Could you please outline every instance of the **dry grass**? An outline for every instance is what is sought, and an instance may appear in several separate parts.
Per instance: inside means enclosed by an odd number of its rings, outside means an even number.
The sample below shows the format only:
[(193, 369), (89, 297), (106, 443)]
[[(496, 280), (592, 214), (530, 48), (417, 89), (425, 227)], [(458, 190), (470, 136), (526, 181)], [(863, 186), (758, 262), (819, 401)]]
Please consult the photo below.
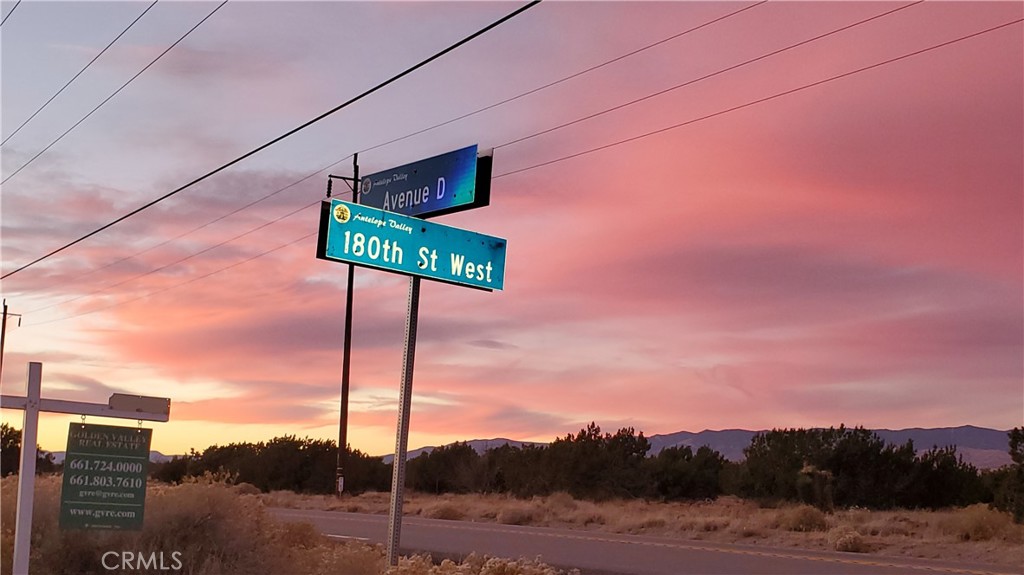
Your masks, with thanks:
[[(181, 571), (197, 575), (324, 575), (341, 573), (353, 575), (560, 575), (559, 571), (536, 560), (506, 560), (472, 555), (460, 563), (445, 561), (436, 566), (427, 556), (403, 557), (397, 567), (386, 568), (383, 546), (334, 541), (322, 536), (310, 523), (276, 522), (265, 511), (265, 503), (247, 487), (199, 481), (173, 486), (152, 482), (148, 488), (144, 528), (137, 532), (109, 531), (60, 531), (58, 521), (61, 483), (59, 477), (38, 477), (35, 489), (31, 566), (33, 573), (139, 573), (135, 570), (106, 570), (101, 562), (105, 551), (129, 551), (146, 554), (163, 553), (169, 565), (175, 552), (179, 552)], [(16, 504), (17, 476), (0, 480), (0, 574), (11, 574)], [(457, 518), (454, 503), (433, 503), (435, 516)], [(274, 502), (285, 498), (279, 495), (269, 497)]]
[(398, 566), (393, 567), (386, 571), (386, 575), (559, 575), (563, 572), (542, 563), (538, 560), (521, 559), (513, 561), (472, 554), (459, 563), (446, 559), (439, 564), (435, 565), (429, 556), (415, 556), (401, 559)]
[(825, 514), (821, 511), (808, 505), (798, 505), (796, 506), (782, 509), (778, 512), (776, 522), (773, 527), (790, 531), (803, 532), (824, 531), (828, 529), (828, 524)]
[[(1013, 524), (1008, 515), (979, 505), (957, 510), (935, 511), (870, 511), (862, 509), (839, 510), (829, 515), (805, 505), (785, 505), (775, 508), (762, 508), (753, 502), (733, 497), (693, 503), (622, 500), (598, 503), (574, 499), (564, 492), (525, 500), (494, 494), (445, 495), (439, 496), (407, 492), (404, 508), (407, 515), (436, 516), (445, 505), (458, 509), (462, 520), (665, 536), (685, 539), (836, 551), (981, 562), (1016, 567), (1024, 563), (1024, 526)], [(266, 496), (268, 505), (298, 508), (330, 509), (379, 514), (387, 513), (390, 498), (388, 493), (368, 493), (340, 498), (277, 493)]]

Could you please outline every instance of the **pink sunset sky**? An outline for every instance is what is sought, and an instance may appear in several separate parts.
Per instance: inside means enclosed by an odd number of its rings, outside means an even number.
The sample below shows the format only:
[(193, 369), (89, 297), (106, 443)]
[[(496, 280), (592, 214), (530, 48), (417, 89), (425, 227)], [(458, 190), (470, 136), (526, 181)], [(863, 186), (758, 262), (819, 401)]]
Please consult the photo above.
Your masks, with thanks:
[[(43, 396), (101, 403), (114, 391), (172, 398), (171, 423), (155, 424), (153, 447), (166, 453), (284, 435), (337, 438), (346, 266), (316, 259), (317, 202), (325, 195), (327, 173), (350, 176), (355, 151), (364, 175), (473, 144), (495, 151), (491, 206), (434, 220), (508, 239), (505, 291), (489, 293), (432, 282), (422, 284), (410, 447), (492, 436), (545, 442), (595, 421), (607, 430), (630, 425), (650, 435), (685, 430), (846, 425), (891, 428), (973, 425), (1006, 429), (1024, 422), (1024, 3), (766, 2), (544, 2), (401, 80), (255, 156), (70, 249), (2, 280), (3, 296), (23, 325), (8, 329), (2, 378), (3, 394), (23, 394), (27, 361), (43, 362)], [(229, 2), (95, 113), (21, 172), (11, 175), (217, 7), (217, 3), (161, 1), (2, 149), (2, 269), (5, 274), (284, 133), (522, 6), (514, 3)], [(134, 2), (25, 2), (2, 24), (2, 131), (5, 139), (150, 4)], [(350, 444), (381, 455), (394, 449), (408, 278), (361, 268), (356, 270)], [(69, 415), (44, 417), (39, 440), (44, 449), (64, 450)], [(622, 57), (617, 61), (466, 118), (377, 147)], [(527, 137), (642, 98), (639, 102), (554, 131)], [(2, 410), (3, 420), (21, 427), (20, 411)], [(228, 213), (278, 190), (284, 190), (233, 215)]]

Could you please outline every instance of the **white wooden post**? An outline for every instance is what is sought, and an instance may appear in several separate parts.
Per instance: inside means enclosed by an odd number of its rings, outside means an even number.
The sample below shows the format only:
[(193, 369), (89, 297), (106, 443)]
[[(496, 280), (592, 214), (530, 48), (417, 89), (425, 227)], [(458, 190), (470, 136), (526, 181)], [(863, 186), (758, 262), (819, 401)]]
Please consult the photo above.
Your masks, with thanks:
[(27, 575), (30, 555), (31, 529), (33, 509), (34, 483), (36, 467), (39, 410), (41, 395), (41, 377), (42, 363), (31, 361), (28, 365), (28, 386), (23, 423), (21, 445), (21, 459), (19, 468), (15, 542), (13, 557), (13, 575)]

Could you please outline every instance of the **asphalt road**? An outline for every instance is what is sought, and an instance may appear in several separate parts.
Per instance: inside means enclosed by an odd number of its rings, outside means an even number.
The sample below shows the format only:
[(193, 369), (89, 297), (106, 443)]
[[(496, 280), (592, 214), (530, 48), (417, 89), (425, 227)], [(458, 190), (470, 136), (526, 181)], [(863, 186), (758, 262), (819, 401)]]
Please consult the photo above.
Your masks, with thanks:
[[(724, 544), (656, 537), (612, 534), (596, 532), (405, 517), (401, 534), (401, 553), (428, 552), (435, 556), (460, 558), (472, 552), (506, 558), (539, 557), (546, 563), (563, 568), (578, 568), (583, 575), (854, 575), (871, 574), (925, 575), (932, 573), (959, 575), (1020, 575), (1021, 571), (998, 566), (883, 557), (860, 554), (810, 551), (749, 545)], [(270, 511), (282, 520), (308, 521), (329, 537), (379, 543), (386, 543), (387, 517), (382, 515), (274, 508)]]

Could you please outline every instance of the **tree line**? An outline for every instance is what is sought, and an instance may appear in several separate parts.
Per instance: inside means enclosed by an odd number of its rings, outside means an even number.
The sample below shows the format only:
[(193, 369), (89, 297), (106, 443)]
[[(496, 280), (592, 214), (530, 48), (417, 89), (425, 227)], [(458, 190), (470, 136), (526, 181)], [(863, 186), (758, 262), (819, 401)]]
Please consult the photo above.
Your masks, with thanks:
[[(902, 445), (889, 444), (865, 428), (777, 429), (755, 434), (741, 462), (731, 462), (711, 448), (669, 447), (650, 457), (649, 439), (630, 426), (609, 434), (593, 423), (575, 434), (568, 434), (546, 445), (500, 446), (478, 454), (467, 442), (443, 446), (408, 461), (406, 487), (428, 493), (504, 493), (521, 498), (563, 491), (581, 499), (638, 498), (667, 501), (712, 499), (725, 494), (766, 502), (805, 502), (826, 511), (855, 506), (874, 509), (905, 508), (938, 508), (986, 503), (1013, 514), (1015, 521), (1024, 523), (1024, 426), (1008, 432), (1011, 464), (998, 469), (981, 471), (960, 458), (953, 447), (934, 447), (919, 454), (911, 440)], [(282, 490), (311, 493), (333, 493), (337, 454), (335, 441), (285, 436), (263, 442), (216, 445), (151, 466), (151, 476), (170, 483), (206, 473), (229, 473), (236, 482), (249, 483), (263, 491)], [(390, 490), (391, 464), (348, 447), (345, 467), (346, 493)], [(4, 460), (12, 455), (15, 432), (5, 428)]]
[[(889, 444), (865, 428), (777, 429), (756, 434), (745, 451), (745, 460), (733, 463), (711, 448), (669, 447), (649, 457), (650, 444), (643, 433), (626, 427), (611, 435), (593, 423), (577, 433), (560, 437), (548, 445), (500, 446), (478, 454), (467, 442), (443, 446), (408, 461), (406, 487), (428, 493), (505, 493), (521, 498), (563, 491), (582, 499), (643, 498), (666, 501), (712, 499), (722, 495), (734, 495), (770, 503), (787, 501), (808, 503), (826, 511), (855, 506), (874, 509), (905, 508), (939, 508), (985, 502), (1013, 514), (1018, 523), (1024, 521), (1024, 428), (1016, 428), (1008, 434), (1012, 465), (982, 472), (958, 456), (954, 447), (934, 447), (919, 454), (911, 440), (901, 446)], [(154, 467), (154, 477), (177, 482), (184, 476), (225, 470), (265, 491), (283, 489), (315, 493), (332, 493), (337, 446), (333, 441), (304, 439), (288, 436), (265, 442), (214, 446)], [(391, 465), (350, 448), (346, 466), (346, 492), (390, 490)]]
[(986, 503), (1013, 513), (1018, 522), (1024, 521), (1024, 428), (1016, 428), (1009, 433), (1012, 464), (996, 470), (980, 471), (957, 455), (954, 447), (935, 447), (918, 454), (912, 441), (892, 446), (865, 428), (785, 429), (756, 433), (740, 462), (727, 461), (720, 453), (703, 445), (695, 451), (688, 446), (666, 448), (653, 456), (646, 456), (651, 446), (642, 433), (628, 427), (609, 435), (593, 423), (576, 434), (558, 438), (548, 446), (498, 447), (479, 455), (465, 443), (438, 448), (409, 462), (408, 487), (427, 492), (500, 492), (522, 497), (565, 491), (578, 498), (601, 499), (620, 497), (671, 500), (712, 499), (721, 495), (734, 495), (769, 503), (788, 501), (808, 503), (826, 511), (855, 506), (874, 509), (907, 508), (938, 508)]

